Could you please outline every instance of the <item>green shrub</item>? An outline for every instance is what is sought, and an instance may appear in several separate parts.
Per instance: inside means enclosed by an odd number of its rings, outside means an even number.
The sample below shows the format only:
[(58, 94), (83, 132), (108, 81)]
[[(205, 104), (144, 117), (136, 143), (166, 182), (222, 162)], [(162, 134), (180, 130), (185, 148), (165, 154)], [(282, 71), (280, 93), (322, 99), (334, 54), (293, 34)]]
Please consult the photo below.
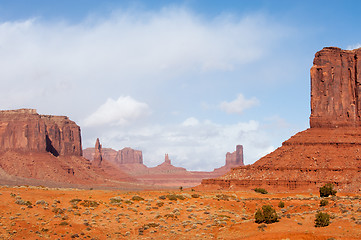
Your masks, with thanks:
[(328, 201), (326, 199), (322, 199), (320, 202), (320, 206), (324, 206), (328, 205)]
[(77, 204), (83, 200), (80, 199), (73, 199), (69, 201), (71, 204)]
[(163, 202), (159, 202), (155, 204), (159, 207), (161, 207), (165, 204)]
[(110, 204), (113, 205), (120, 205), (122, 201), (122, 199), (118, 196), (116, 197), (114, 197), (110, 198)]
[(321, 212), (320, 212), (316, 214), (315, 223), (315, 227), (324, 227), (329, 225), (330, 223), (330, 218), (329, 214)]
[(99, 203), (95, 201), (87, 200), (85, 200), (81, 203), (79, 204), (85, 207), (98, 207), (99, 205)]
[(201, 196), (198, 194), (192, 194), (191, 197), (194, 198), (199, 198)]
[(263, 204), (262, 209), (258, 209), (255, 214), (255, 222), (258, 223), (267, 223), (265, 224), (273, 223), (278, 221), (278, 216), (275, 210), (276, 209), (273, 209), (271, 205), (264, 205)]
[(262, 188), (255, 188), (254, 191), (258, 193), (265, 194), (267, 194), (268, 193), (266, 189)]
[(158, 199), (165, 200), (166, 198), (166, 196), (162, 195), (158, 197), (160, 198)]
[(330, 183), (328, 183), (326, 184), (319, 189), (320, 195), (320, 197), (328, 197), (329, 195), (334, 196), (336, 195), (337, 191), (333, 189), (333, 185)]
[(16, 204), (30, 206), (33, 204), (29, 201), (25, 201), (21, 199), (19, 199), (15, 201)]
[(141, 201), (145, 199), (141, 197), (136, 195), (137, 196), (133, 196), (132, 199), (134, 201)]
[(284, 202), (282, 201), (280, 201), (278, 205), (279, 208), (284, 208), (285, 206)]
[(176, 201), (178, 199), (183, 200), (186, 198), (182, 195), (170, 194), (166, 196), (169, 200)]
[(219, 199), (216, 200), (222, 200), (229, 201), (230, 196), (223, 194), (218, 194), (215, 196)]

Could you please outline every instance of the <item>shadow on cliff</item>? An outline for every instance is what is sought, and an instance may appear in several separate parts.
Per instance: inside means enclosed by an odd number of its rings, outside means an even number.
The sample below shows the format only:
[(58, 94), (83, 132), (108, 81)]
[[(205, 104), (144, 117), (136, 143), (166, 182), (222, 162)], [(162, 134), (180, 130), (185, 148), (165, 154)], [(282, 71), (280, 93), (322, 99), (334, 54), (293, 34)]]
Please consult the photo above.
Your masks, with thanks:
[(49, 152), (56, 157), (60, 156), (59, 155), (58, 151), (56, 150), (52, 144), (52, 142), (48, 136), (47, 134), (46, 136), (46, 151)]

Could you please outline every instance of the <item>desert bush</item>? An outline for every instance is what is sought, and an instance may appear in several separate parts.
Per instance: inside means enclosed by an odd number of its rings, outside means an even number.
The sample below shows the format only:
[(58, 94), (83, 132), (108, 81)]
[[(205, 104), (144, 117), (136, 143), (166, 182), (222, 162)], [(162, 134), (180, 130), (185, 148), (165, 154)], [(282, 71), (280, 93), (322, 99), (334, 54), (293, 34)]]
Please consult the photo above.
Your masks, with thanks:
[(322, 199), (320, 202), (320, 206), (324, 206), (328, 205), (328, 201), (326, 199)]
[(254, 191), (258, 193), (265, 194), (267, 194), (268, 193), (266, 189), (262, 188), (255, 188)]
[(63, 226), (69, 225), (69, 223), (64, 221), (63, 222), (59, 222), (61, 223), (58, 225)]
[(145, 199), (139, 196), (136, 195), (132, 197), (132, 200), (135, 201), (141, 201)]
[(282, 201), (280, 201), (278, 205), (279, 208), (284, 208), (285, 206), (284, 202)]
[(276, 209), (273, 209), (271, 205), (264, 205), (263, 204), (262, 209), (258, 209), (255, 214), (255, 222), (258, 223), (267, 223), (265, 224), (273, 223), (278, 221), (278, 216), (275, 210)]
[(35, 204), (39, 205), (43, 205), (48, 206), (48, 203), (44, 200), (37, 200)]
[(15, 201), (16, 204), (30, 206), (33, 204), (29, 201), (24, 201), (23, 199), (19, 199)]
[(191, 197), (194, 198), (199, 198), (201, 196), (198, 194), (192, 194)]
[(169, 200), (174, 201), (176, 201), (177, 199), (182, 200), (183, 200), (186, 198), (182, 195), (170, 194), (166, 196)]
[(63, 214), (64, 212), (64, 210), (60, 208), (53, 208), (52, 211), (53, 212), (57, 214)]
[(85, 207), (98, 207), (99, 205), (99, 203), (95, 201), (89, 200), (85, 200), (79, 204)]
[(160, 197), (159, 195), (159, 199), (164, 200), (166, 199), (166, 196), (165, 195), (161, 195)]
[(169, 214), (165, 214), (164, 217), (168, 219), (169, 218), (173, 219), (177, 219), (178, 218), (175, 214), (171, 213)]
[(321, 212), (320, 212), (316, 214), (315, 219), (315, 227), (324, 227), (329, 225), (330, 223), (330, 218), (329, 214)]
[(155, 204), (159, 207), (161, 207), (165, 204), (163, 202), (159, 202)]
[(333, 189), (333, 185), (330, 183), (328, 183), (326, 184), (319, 189), (320, 195), (320, 197), (327, 197), (331, 195), (331, 196), (335, 196), (337, 192), (337, 191)]
[(73, 199), (69, 201), (71, 204), (77, 204), (83, 200), (80, 199)]
[(110, 198), (110, 204), (115, 205), (117, 205), (121, 204), (122, 200), (120, 197), (114, 197)]
[(223, 194), (218, 194), (215, 196), (219, 199), (216, 200), (224, 200), (229, 201), (230, 196)]

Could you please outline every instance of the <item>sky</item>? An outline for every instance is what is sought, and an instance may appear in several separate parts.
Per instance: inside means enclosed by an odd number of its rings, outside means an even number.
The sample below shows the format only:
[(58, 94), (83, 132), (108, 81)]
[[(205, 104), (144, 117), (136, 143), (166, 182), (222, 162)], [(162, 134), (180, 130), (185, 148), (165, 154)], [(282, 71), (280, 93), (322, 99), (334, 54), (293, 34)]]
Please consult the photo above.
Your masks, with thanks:
[(345, 49), (361, 48), (360, 13), (361, 1), (282, 1), (272, 0), (236, 1), (186, 0), (182, 1), (142, 0), (136, 1), (96, 0), (0, 0), (0, 109), (34, 108), (41, 114), (66, 115), (81, 127), (83, 148), (94, 147), (96, 138), (100, 138), (103, 147), (119, 150), (126, 147), (142, 150), (144, 162), (147, 166), (155, 166), (164, 161), (164, 154), (168, 153), (173, 164), (191, 170), (212, 170), (225, 164), (225, 153), (235, 151), (236, 145), (244, 145), (244, 163), (250, 164), (279, 147), (294, 134), (309, 127), (310, 101), (310, 80), (309, 73), (315, 53), (327, 46), (335, 46)]

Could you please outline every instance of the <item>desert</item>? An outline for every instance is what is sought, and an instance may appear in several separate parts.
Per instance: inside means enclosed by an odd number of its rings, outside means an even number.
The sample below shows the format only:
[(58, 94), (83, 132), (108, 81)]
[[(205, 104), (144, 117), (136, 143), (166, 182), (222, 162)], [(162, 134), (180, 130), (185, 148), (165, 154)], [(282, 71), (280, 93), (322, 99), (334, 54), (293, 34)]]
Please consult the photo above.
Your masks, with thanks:
[[(0, 212), (1, 220), (0, 233), (2, 239), (323, 239), (359, 239), (361, 235), (361, 199), (359, 195), (351, 194), (337, 194), (337, 196), (325, 198), (329, 201), (326, 206), (320, 206), (319, 192), (299, 193), (273, 193), (263, 194), (252, 191), (192, 191), (191, 189), (182, 191), (138, 191), (86, 190), (23, 186), (15, 187), (8, 187), (2, 186), (0, 190), (1, 195)], [(263, 205), (273, 205), (279, 217), (279, 222), (271, 224), (256, 224), (254, 217), (255, 211)], [(327, 227), (314, 227), (315, 216), (318, 211), (328, 212), (331, 216), (331, 224)], [(284, 203), (284, 207), (279, 207), (280, 202)]]
[(294, 1), (270, 0), (236, 1), (175, 0), (29, 1), (20, 0), (0, 2), (0, 239), (117, 239), (192, 240), (205, 239), (234, 240), (238, 239), (321, 240), (361, 239), (361, 33), (359, 29), (361, 1)]

